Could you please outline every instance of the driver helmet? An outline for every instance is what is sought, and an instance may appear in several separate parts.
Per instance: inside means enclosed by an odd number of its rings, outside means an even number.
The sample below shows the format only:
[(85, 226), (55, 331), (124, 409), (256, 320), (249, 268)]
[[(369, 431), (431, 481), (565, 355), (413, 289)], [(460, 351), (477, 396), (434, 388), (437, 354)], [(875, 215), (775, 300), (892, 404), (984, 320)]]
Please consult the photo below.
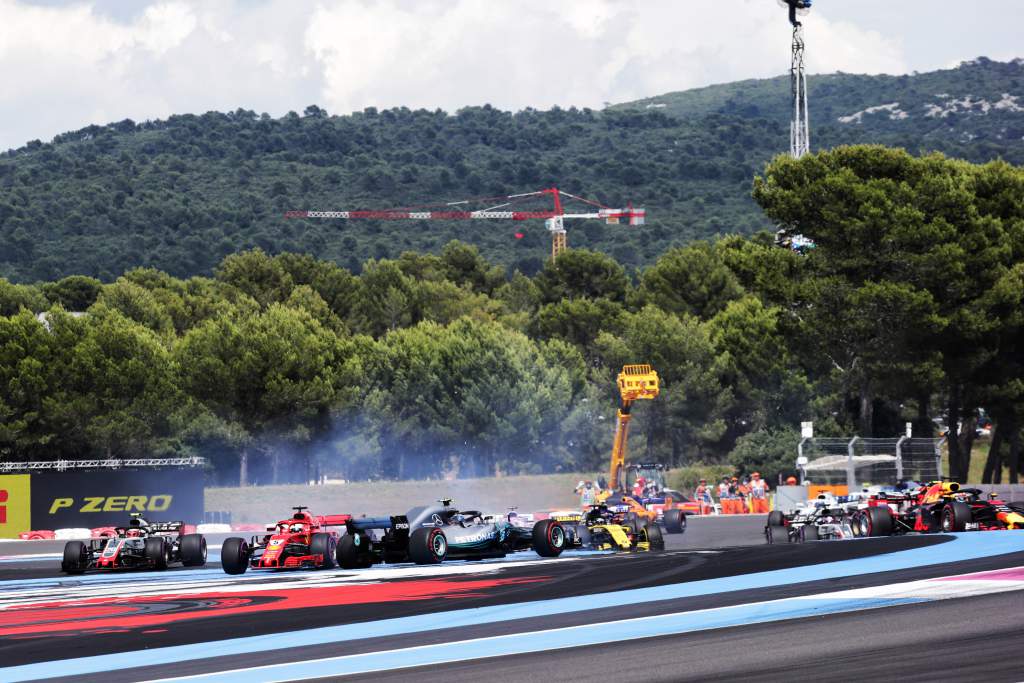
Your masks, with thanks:
[(304, 525), (297, 523), (295, 523), (290, 526), (289, 530), (293, 533), (300, 533), (304, 531)]
[(130, 538), (137, 538), (142, 537), (142, 530), (137, 528), (127, 529), (126, 536)]

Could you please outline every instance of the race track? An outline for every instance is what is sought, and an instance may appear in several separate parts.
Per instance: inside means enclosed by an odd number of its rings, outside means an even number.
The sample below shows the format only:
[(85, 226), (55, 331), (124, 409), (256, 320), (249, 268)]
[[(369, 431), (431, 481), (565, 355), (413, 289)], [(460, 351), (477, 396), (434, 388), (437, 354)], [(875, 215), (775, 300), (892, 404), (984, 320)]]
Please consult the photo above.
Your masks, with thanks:
[[(571, 552), (554, 561), (523, 553), (495, 561), (447, 563), (429, 567), (401, 565), (370, 569), (257, 573), (229, 578), (214, 560), (207, 568), (62, 577), (57, 572), (59, 543), (0, 543), (0, 680), (136, 681), (141, 680), (280, 681), (312, 679), (438, 681), (549, 681), (554, 671), (560, 680), (667, 681), (755, 677), (765, 680), (799, 680), (828, 675), (893, 675), (911, 681), (968, 666), (964, 674), (981, 680), (1022, 680), (1017, 620), (1024, 602), (1024, 531), (982, 532), (768, 546), (762, 541), (760, 517), (693, 519), (685, 536), (669, 536), (666, 552), (633, 555)], [(210, 536), (212, 561), (223, 536)]]

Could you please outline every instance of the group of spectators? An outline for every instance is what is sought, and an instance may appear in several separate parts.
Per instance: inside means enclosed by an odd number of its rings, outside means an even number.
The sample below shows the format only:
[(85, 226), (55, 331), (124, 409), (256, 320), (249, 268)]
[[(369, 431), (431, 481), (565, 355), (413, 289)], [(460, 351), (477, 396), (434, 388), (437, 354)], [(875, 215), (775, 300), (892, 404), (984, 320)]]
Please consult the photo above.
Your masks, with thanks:
[[(724, 514), (767, 513), (769, 509), (769, 499), (770, 487), (758, 472), (753, 472), (749, 477), (723, 476), (721, 481), (717, 486), (709, 485), (706, 479), (701, 479), (694, 492), (694, 498), (701, 505), (701, 514), (713, 514), (717, 511)], [(715, 502), (716, 495), (719, 506), (716, 511)]]

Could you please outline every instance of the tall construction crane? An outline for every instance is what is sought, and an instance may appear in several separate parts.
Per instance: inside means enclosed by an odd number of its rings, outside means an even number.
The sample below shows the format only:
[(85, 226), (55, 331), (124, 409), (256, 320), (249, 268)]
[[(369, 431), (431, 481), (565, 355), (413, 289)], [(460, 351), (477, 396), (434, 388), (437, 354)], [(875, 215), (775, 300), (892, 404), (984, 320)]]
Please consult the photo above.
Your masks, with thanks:
[(804, 45), (802, 23), (797, 19), (797, 15), (805, 15), (809, 12), (813, 0), (778, 0), (779, 4), (788, 8), (790, 22), (793, 28), (792, 36), (790, 77), (791, 83), (792, 105), (790, 151), (792, 157), (798, 159), (810, 151), (810, 141), (807, 96), (806, 80), (804, 64)]
[[(546, 226), (552, 237), (551, 258), (556, 259), (567, 247), (567, 237), (564, 223), (565, 219), (600, 219), (611, 225), (626, 221), (632, 226), (645, 224), (645, 208), (611, 208), (552, 187), (532, 192), (505, 196), (464, 200), (435, 205), (378, 210), (324, 211), (290, 211), (285, 214), (285, 218), (340, 219), (416, 220), (475, 220), (498, 219), (518, 221), (543, 218)], [(582, 203), (592, 208), (589, 212), (567, 213), (563, 205), (563, 198)], [(553, 202), (553, 208), (528, 208), (526, 204), (549, 196)], [(454, 209), (458, 207), (487, 203), (492, 205), (478, 210)], [(522, 237), (522, 233), (517, 233), (517, 238)]]

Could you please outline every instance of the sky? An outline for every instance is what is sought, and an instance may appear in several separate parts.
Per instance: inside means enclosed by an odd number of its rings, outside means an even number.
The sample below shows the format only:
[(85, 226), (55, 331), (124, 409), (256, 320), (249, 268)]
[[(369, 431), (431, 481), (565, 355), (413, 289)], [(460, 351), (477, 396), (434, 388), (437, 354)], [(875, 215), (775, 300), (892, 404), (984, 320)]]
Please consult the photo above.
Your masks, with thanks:
[[(717, 83), (779, 75), (788, 69), (790, 31), (785, 11), (773, 0), (293, 0), (93, 0), (0, 0), (0, 150), (17, 147), (34, 138), (49, 142), (58, 133), (129, 118), (138, 121), (185, 113), (246, 109), (278, 116), (316, 104), (333, 114), (397, 106), (448, 110), (488, 103), (503, 109), (601, 106)], [(814, 0), (814, 8), (804, 20), (809, 72), (904, 73), (948, 68), (979, 55), (1002, 61), (1024, 56), (1019, 32), (1024, 23), (1024, 0)]]

